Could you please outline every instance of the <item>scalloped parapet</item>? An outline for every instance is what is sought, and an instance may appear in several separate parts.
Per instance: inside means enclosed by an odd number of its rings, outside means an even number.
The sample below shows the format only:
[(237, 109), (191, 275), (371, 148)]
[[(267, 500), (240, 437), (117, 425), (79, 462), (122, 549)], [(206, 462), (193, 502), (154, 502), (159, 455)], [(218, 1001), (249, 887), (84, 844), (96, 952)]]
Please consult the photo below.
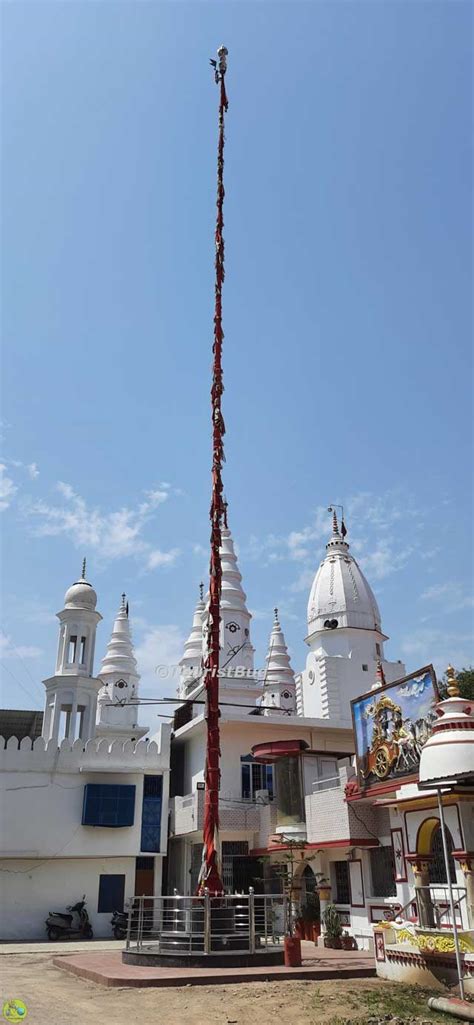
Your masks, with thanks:
[(23, 738), (20, 743), (16, 737), (10, 737), (7, 741), (0, 735), (0, 770), (64, 772), (85, 771), (89, 769), (99, 770), (103, 768), (109, 771), (115, 769), (122, 772), (166, 770), (169, 766), (171, 725), (163, 723), (151, 740), (140, 740), (136, 742), (102, 739), (94, 739), (86, 742), (63, 740), (59, 746), (52, 740), (46, 743), (42, 737), (33, 741), (29, 738)]

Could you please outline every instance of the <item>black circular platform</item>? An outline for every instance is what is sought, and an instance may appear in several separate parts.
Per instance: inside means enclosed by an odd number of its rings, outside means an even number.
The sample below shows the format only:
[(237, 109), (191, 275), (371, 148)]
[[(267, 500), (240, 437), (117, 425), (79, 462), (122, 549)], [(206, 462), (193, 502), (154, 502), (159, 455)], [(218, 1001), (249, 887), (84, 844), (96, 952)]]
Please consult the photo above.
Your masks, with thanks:
[(151, 946), (143, 947), (138, 951), (126, 950), (122, 952), (122, 962), (127, 964), (151, 967), (184, 967), (193, 968), (208, 967), (217, 968), (271, 966), (284, 964), (284, 952), (283, 947), (260, 948), (254, 953), (234, 950), (206, 953), (193, 951), (189, 953), (182, 951), (161, 951)]

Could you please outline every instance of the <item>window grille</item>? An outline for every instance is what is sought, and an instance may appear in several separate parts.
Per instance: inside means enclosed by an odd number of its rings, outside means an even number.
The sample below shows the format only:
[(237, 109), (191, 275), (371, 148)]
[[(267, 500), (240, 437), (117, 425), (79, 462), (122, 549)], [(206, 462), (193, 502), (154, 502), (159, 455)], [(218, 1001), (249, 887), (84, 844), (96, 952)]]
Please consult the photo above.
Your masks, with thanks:
[(349, 870), (349, 866), (347, 861), (337, 861), (333, 863), (334, 865), (336, 888), (336, 902), (339, 904), (351, 904)]
[(384, 846), (376, 848), (370, 849), (369, 855), (370, 859), (372, 886), (372, 892), (374, 896), (381, 897), (387, 897), (396, 895), (395, 870), (395, 864), (393, 850), (392, 846)]
[(161, 843), (162, 786), (162, 775), (156, 776), (146, 775), (144, 781), (142, 815), (141, 844), (141, 850), (151, 852), (159, 852)]
[[(434, 834), (432, 842), (431, 853), (433, 859), (430, 863), (429, 874), (431, 884), (447, 884), (441, 829), (438, 825)], [(454, 846), (453, 840), (450, 832), (446, 827), (446, 838), (448, 853), (448, 860), (450, 873), (451, 883), (456, 884), (456, 872), (454, 859), (452, 853)]]
[(269, 765), (265, 765), (253, 762), (241, 762), (241, 792), (243, 800), (255, 801), (255, 793), (259, 790), (268, 790), (269, 798), (273, 799), (274, 794), (273, 783), (273, 766)]
[(226, 892), (232, 893), (234, 890), (234, 858), (240, 857), (248, 855), (248, 842), (244, 841), (222, 841), (222, 879)]

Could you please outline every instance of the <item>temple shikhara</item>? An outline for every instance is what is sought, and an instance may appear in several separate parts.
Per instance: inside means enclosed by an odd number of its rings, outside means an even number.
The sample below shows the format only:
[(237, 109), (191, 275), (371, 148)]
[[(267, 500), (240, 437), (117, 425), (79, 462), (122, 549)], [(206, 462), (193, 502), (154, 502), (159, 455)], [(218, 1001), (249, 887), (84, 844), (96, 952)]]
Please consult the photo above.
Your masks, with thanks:
[[(323, 551), (314, 550), (314, 578), (309, 590), (306, 621), (300, 623), (301, 647), (289, 657), (284, 619), (276, 607), (268, 616), (268, 648), (256, 659), (247, 596), (235, 549), (240, 507), (232, 497), (232, 467), (226, 470), (229, 504), (223, 498), (223, 365), (225, 348), (222, 320), (224, 269), (224, 117), (227, 111), (227, 50), (222, 46), (213, 64), (219, 95), (215, 308), (211, 405), (212, 460), (210, 574), (206, 587), (193, 580), (181, 600), (190, 631), (180, 661), (175, 710), (152, 737), (141, 723), (140, 666), (135, 658), (127, 597), (122, 594), (106, 648), (101, 637), (101, 664), (94, 653), (100, 617), (97, 595), (85, 572), (67, 589), (58, 618), (57, 657), (45, 682), (44, 710), (5, 710), (0, 713), (3, 827), (1, 832), (2, 940), (43, 938), (47, 913), (87, 894), (90, 927), (96, 937), (111, 936), (110, 915), (131, 903), (127, 956), (153, 955), (153, 941), (162, 956), (243, 956), (239, 936), (249, 936), (245, 959), (283, 956), (283, 936), (311, 938), (318, 947), (336, 945), (373, 952), (378, 973), (385, 978), (436, 985), (462, 977), (465, 989), (474, 984), (474, 708), (461, 695), (451, 666), (442, 691), (427, 649), (423, 666), (408, 666), (386, 655), (387, 635), (376, 596), (351, 550), (351, 527), (336, 506), (329, 506), (327, 542)], [(135, 952), (129, 948), (136, 921), (142, 932)]]

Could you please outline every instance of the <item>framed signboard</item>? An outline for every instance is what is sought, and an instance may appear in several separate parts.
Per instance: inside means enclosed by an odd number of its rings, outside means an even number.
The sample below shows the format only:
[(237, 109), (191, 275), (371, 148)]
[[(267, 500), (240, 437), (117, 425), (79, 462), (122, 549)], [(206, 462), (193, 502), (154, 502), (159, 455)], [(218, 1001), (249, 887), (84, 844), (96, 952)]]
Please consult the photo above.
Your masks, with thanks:
[(395, 870), (395, 882), (406, 882), (407, 878), (403, 832), (401, 828), (391, 828), (391, 834), (394, 860)]
[(359, 785), (363, 791), (377, 787), (387, 789), (387, 785), (417, 779), (421, 751), (432, 732), (433, 723), (436, 719), (435, 706), (439, 698), (434, 668), (429, 665), (412, 674), (385, 686), (373, 690), (351, 701), (356, 750)]

